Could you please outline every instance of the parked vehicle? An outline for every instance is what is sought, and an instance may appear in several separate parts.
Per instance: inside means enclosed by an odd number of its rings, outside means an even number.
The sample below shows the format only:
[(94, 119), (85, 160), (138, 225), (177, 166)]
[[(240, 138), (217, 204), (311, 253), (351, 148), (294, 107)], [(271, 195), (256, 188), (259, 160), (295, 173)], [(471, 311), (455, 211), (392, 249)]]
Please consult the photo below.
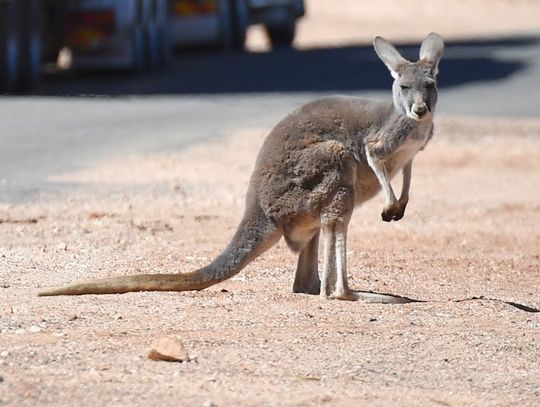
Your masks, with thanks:
[(66, 46), (72, 51), (73, 68), (81, 69), (121, 68), (136, 71), (152, 68), (165, 64), (169, 58), (170, 46), (168, 35), (168, 0), (86, 0), (84, 1), (72, 1), (68, 3), (64, 21)]
[(247, 27), (251, 24), (264, 24), (274, 46), (291, 45), (294, 38), (296, 20), (304, 14), (304, 0), (0, 0), (0, 92), (9, 92), (33, 89), (39, 79), (42, 66), (47, 63), (55, 63), (61, 50), (66, 51), (71, 68), (82, 70), (115, 69), (138, 72), (167, 64), (172, 47), (192, 47), (212, 45), (228, 49), (242, 49), (245, 43)]
[(38, 81), (43, 64), (56, 62), (61, 49), (68, 49), (70, 56), (70, 66), (75, 69), (120, 69), (137, 72), (165, 64), (170, 56), (169, 21), (169, 0), (0, 0), (0, 91), (12, 92), (33, 88)]
[(0, 0), (0, 90), (12, 91), (18, 89), (28, 89), (33, 87), (39, 78), (41, 65), (42, 43), (39, 20), (41, 3), (37, 0)]
[(171, 38), (173, 45), (178, 47), (218, 46), (226, 49), (243, 49), (245, 41), (247, 28), (249, 24), (249, 15), (248, 0), (172, 0), (171, 5), (170, 22)]
[(242, 49), (245, 43), (247, 27), (252, 24), (264, 24), (273, 45), (278, 46), (291, 45), (295, 34), (296, 20), (305, 14), (304, 0), (171, 0), (171, 36), (173, 44), (178, 47), (186, 47), (215, 45), (225, 48)]

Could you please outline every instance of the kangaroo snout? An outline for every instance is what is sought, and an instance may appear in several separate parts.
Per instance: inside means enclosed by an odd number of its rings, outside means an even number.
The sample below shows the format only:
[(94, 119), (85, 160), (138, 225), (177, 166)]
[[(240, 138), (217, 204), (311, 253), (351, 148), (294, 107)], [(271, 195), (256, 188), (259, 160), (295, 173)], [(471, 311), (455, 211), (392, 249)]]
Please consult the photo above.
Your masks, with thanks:
[(428, 106), (424, 103), (414, 103), (411, 108), (411, 114), (412, 118), (416, 120), (420, 120), (424, 118), (424, 117), (429, 111), (429, 110)]

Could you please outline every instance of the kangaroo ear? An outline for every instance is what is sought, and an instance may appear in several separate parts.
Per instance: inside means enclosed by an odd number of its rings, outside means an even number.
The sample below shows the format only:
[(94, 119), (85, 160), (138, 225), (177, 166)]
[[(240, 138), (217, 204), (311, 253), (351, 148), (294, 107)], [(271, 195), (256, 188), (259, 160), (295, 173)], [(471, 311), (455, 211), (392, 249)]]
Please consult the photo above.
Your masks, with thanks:
[(399, 67), (410, 62), (404, 59), (392, 44), (383, 38), (378, 35), (374, 40), (373, 44), (376, 52), (379, 58), (383, 61), (390, 71), (395, 80), (398, 76)]
[(443, 54), (444, 48), (444, 43), (442, 37), (438, 34), (432, 32), (425, 38), (421, 45), (420, 52), (420, 60), (427, 62), (433, 66), (433, 75), (437, 75), (438, 71), (438, 65), (441, 58)]

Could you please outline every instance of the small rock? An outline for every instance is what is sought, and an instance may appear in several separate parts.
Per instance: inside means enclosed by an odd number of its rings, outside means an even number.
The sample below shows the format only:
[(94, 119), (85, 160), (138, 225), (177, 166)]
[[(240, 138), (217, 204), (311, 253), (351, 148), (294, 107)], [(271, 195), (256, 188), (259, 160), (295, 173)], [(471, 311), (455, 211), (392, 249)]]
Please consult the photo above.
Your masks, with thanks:
[(14, 311), (12, 306), (10, 305), (6, 305), (4, 308), (3, 312), (5, 315), (9, 315), (14, 314)]
[(9, 356), (9, 351), (5, 350), (4, 352), (3, 350), (0, 354), (0, 357), (6, 358), (5, 357)]
[(321, 401), (327, 403), (325, 402), (330, 402), (332, 401), (332, 397), (331, 396), (327, 394), (328, 395), (325, 395), (321, 396)]
[(66, 243), (65, 242), (61, 242), (56, 245), (57, 250), (61, 250), (66, 251), (68, 250), (68, 247)]
[(33, 333), (37, 333), (41, 332), (42, 329), (40, 327), (36, 326), (32, 326), (29, 328), (29, 332)]
[(208, 400), (203, 403), (202, 407), (217, 407), (217, 404), (210, 400)]
[(181, 362), (189, 360), (189, 356), (182, 342), (178, 338), (170, 336), (159, 338), (152, 346), (147, 356), (150, 360), (167, 361), (174, 361)]

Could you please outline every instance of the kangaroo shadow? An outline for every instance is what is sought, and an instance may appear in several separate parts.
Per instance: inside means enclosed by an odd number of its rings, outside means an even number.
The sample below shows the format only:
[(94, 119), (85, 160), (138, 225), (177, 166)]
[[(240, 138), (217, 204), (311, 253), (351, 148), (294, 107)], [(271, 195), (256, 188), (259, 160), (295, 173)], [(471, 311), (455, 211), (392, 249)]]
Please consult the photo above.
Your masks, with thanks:
[[(435, 303), (445, 302), (440, 300), (416, 299), (394, 294), (371, 291), (353, 291), (359, 300), (372, 303), (389, 304), (427, 303)], [(489, 298), (482, 296), (472, 296), (472, 297), (450, 300), (449, 301), (454, 303), (458, 303), (470, 301), (486, 301), (502, 303), (528, 313), (540, 313), (540, 309), (527, 305), (513, 301), (502, 300), (495, 298)]]
[[(216, 51), (203, 51), (177, 54), (169, 66), (160, 71), (152, 72), (136, 76), (121, 72), (107, 71), (88, 73), (60, 73), (45, 75), (44, 81), (34, 94), (55, 96), (87, 94), (109, 96), (136, 95), (226, 94), (268, 92), (344, 92), (388, 90), (391, 80), (384, 66), (375, 54), (371, 44), (364, 45), (306, 50), (283, 49), (265, 53), (227, 53)], [(492, 81), (506, 78), (527, 67), (526, 54), (518, 52), (522, 47), (535, 46), (540, 42), (539, 37), (520, 37), (507, 39), (501, 38), (464, 41), (450, 41), (446, 43), (445, 57), (441, 60), (440, 69), (445, 74), (440, 77), (439, 87), (445, 88), (458, 86), (473, 82)], [(398, 46), (401, 53), (412, 60), (417, 60), (419, 43)], [(502, 49), (512, 49), (514, 57), (501, 59), (496, 53)]]

